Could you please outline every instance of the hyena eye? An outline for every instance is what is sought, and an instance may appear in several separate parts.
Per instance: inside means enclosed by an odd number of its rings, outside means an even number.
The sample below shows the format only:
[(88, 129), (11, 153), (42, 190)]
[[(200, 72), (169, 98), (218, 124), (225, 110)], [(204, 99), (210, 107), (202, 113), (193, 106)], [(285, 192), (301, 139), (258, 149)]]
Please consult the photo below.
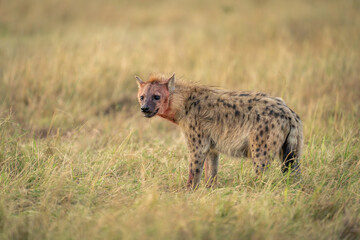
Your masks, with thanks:
[(144, 100), (144, 96), (142, 96), (144, 95), (140, 96), (140, 100)]
[(160, 100), (160, 96), (158, 95), (153, 95), (153, 99), (156, 100)]

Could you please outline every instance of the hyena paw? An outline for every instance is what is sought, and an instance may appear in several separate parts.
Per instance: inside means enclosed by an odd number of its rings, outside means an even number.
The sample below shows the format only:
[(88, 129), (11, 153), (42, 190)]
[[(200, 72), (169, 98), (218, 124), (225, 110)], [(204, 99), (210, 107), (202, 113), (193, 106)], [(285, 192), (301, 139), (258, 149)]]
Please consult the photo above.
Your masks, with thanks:
[(206, 187), (209, 188), (216, 188), (217, 184), (217, 177), (212, 177), (214, 178), (210, 178), (206, 179)]

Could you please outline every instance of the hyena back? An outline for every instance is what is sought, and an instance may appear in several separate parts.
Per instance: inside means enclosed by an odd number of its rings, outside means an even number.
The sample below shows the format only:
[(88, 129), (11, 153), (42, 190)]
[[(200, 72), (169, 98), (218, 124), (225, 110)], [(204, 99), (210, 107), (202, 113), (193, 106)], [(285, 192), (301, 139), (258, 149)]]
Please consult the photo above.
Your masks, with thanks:
[(152, 75), (146, 83), (136, 76), (139, 85), (138, 98), (144, 116), (149, 118), (158, 115), (180, 126), (186, 138), (190, 154), (189, 161), (189, 175), (187, 186), (195, 189), (200, 181), (204, 165), (206, 182), (208, 186), (214, 185), (217, 178), (219, 155), (221, 153), (236, 157), (251, 156), (256, 173), (261, 174), (275, 157), (280, 155), (282, 162), (282, 171), (287, 172), (290, 168), (296, 173), (300, 172), (298, 160), (301, 155), (303, 140), (302, 124), (299, 116), (288, 107), (283, 100), (263, 93), (220, 90), (215, 88), (181, 83), (175, 83), (175, 75), (169, 78), (159, 75)]

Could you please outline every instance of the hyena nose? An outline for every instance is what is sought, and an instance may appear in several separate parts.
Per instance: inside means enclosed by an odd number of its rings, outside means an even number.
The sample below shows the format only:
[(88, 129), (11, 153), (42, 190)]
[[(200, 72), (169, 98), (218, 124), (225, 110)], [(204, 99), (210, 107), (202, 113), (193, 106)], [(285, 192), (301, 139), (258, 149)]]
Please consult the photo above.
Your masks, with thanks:
[(142, 108), (141, 106), (141, 111), (144, 112), (148, 112), (149, 111), (149, 107), (145, 106), (143, 106)]

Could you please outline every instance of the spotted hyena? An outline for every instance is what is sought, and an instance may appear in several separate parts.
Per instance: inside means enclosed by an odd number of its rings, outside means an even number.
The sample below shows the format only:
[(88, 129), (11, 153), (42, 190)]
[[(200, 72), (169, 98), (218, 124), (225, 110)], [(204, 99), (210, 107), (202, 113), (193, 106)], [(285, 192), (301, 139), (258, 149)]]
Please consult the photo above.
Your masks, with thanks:
[(298, 159), (301, 155), (303, 139), (302, 124), (298, 115), (289, 108), (281, 98), (273, 97), (263, 93), (222, 90), (211, 87), (200, 86), (181, 82), (175, 84), (175, 74), (169, 78), (159, 75), (152, 75), (149, 80), (145, 82), (136, 77), (139, 86), (138, 97), (142, 112), (146, 118), (150, 118), (157, 115), (178, 125), (182, 129), (186, 139), (190, 154), (189, 161), (189, 175), (187, 184), (188, 188), (196, 188), (200, 181), (204, 165), (206, 182), (208, 186), (215, 185), (217, 176), (219, 159), (219, 152), (235, 157), (251, 156), (256, 174), (261, 174), (275, 156), (280, 155), (282, 162), (282, 171), (286, 172), (291, 168), (295, 173), (299, 172)]

